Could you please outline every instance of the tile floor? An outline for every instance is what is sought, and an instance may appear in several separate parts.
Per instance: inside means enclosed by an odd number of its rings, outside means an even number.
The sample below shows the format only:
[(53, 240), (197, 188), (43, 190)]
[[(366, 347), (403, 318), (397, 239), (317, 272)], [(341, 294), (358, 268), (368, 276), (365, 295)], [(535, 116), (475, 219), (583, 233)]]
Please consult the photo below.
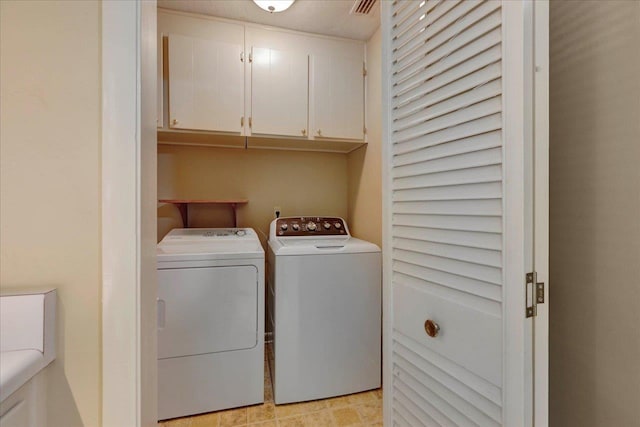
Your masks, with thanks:
[[(157, 423), (163, 427), (238, 427), (242, 426), (261, 427), (339, 427), (354, 426), (367, 427), (382, 426), (382, 393), (381, 389), (328, 399), (284, 405), (274, 406), (271, 382), (271, 376), (268, 364), (265, 360), (265, 404), (175, 419)], [(268, 348), (265, 353), (271, 353)]]

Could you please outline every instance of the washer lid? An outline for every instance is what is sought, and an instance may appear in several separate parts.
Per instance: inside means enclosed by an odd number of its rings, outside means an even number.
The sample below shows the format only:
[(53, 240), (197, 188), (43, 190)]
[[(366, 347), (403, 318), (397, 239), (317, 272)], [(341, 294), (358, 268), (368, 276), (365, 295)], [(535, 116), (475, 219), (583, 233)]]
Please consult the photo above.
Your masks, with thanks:
[(253, 258), (264, 257), (264, 251), (254, 230), (250, 228), (207, 228), (203, 229), (175, 229), (168, 233), (157, 246), (157, 253), (158, 261), (176, 261), (222, 259), (243, 258)]
[(369, 253), (380, 252), (380, 248), (375, 244), (355, 238), (339, 239), (287, 239), (281, 238), (274, 240), (270, 240), (269, 244), (276, 255), (311, 255), (336, 254)]

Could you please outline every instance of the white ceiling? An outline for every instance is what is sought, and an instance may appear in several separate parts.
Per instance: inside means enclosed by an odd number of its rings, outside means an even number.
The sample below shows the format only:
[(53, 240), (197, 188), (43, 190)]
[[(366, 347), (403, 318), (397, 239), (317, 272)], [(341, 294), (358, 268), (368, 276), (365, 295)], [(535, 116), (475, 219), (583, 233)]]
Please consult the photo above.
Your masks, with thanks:
[(368, 40), (380, 25), (379, 0), (368, 15), (355, 15), (349, 14), (355, 0), (297, 0), (290, 8), (283, 12), (271, 14), (261, 9), (250, 0), (157, 0), (158, 7), (176, 10), (251, 22), (295, 30), (362, 40)]

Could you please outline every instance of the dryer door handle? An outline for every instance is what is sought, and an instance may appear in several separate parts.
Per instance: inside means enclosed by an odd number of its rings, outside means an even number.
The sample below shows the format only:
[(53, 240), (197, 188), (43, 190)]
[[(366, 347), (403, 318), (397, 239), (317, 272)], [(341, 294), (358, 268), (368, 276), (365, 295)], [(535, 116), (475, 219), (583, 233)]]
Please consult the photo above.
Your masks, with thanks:
[(157, 300), (157, 323), (158, 329), (162, 329), (165, 327), (166, 323), (166, 305), (165, 301), (159, 298)]

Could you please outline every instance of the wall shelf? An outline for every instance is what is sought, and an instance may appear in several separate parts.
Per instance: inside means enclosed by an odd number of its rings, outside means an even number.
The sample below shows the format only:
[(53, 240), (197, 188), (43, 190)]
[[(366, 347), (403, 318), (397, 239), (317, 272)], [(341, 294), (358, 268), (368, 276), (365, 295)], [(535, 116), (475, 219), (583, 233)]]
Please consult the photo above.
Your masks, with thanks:
[(236, 211), (238, 205), (248, 204), (248, 199), (159, 199), (159, 203), (168, 203), (173, 204), (177, 207), (181, 214), (184, 228), (189, 228), (188, 217), (189, 210), (188, 209), (189, 205), (194, 204), (222, 204), (229, 205), (233, 212), (233, 228), (237, 227), (237, 218)]
[(193, 131), (166, 129), (158, 129), (157, 136), (158, 144), (177, 145), (205, 146), (229, 148), (246, 148), (246, 137), (238, 135), (228, 134), (220, 134), (212, 132), (198, 131)]

